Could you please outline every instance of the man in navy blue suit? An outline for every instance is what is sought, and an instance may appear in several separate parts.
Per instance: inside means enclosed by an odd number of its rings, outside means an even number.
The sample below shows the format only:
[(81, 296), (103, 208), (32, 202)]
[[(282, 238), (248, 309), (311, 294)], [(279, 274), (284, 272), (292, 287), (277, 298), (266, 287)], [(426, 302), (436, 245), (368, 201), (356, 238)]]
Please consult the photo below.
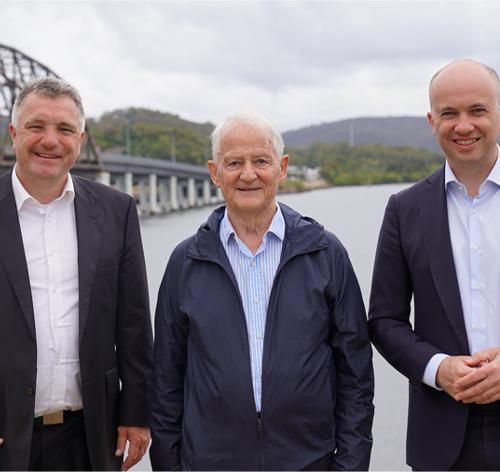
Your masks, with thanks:
[[(500, 168), (497, 142), (500, 131), (500, 85), (498, 76), (493, 69), (471, 60), (458, 60), (444, 67), (432, 78), (429, 89), (431, 110), (428, 114), (429, 123), (446, 157), (445, 165), (426, 179), (390, 198), (382, 226), (375, 262), (369, 317), (370, 332), (373, 343), (386, 359), (410, 380), (407, 456), (407, 464), (418, 470), (500, 470), (500, 271)], [(410, 304), (414, 300), (414, 324), (410, 322)]]

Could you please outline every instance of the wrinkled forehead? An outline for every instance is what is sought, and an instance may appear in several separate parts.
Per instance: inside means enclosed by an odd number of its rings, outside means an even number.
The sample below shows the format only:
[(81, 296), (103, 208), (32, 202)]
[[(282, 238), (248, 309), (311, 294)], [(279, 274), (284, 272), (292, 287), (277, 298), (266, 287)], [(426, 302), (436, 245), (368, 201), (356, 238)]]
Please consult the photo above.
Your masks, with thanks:
[(231, 123), (224, 127), (221, 131), (220, 146), (222, 155), (239, 148), (252, 148), (267, 149), (273, 154), (275, 154), (271, 132), (265, 129), (246, 123)]

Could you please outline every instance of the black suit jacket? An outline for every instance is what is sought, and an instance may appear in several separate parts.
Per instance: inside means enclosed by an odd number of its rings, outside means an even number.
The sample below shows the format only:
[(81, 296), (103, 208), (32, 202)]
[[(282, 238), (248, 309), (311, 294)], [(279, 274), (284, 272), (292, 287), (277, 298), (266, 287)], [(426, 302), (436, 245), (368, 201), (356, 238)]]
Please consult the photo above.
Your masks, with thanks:
[[(78, 244), (79, 284), (79, 350), (85, 423), (90, 457), (94, 470), (118, 470), (122, 459), (114, 457), (118, 425), (148, 426), (150, 413), (149, 398), (152, 344), (152, 336), (145, 265), (135, 203), (130, 196), (83, 178), (73, 176), (75, 191), (75, 208)], [(6, 441), (0, 447), (0, 470), (27, 470), (33, 423), (37, 367), (36, 333), (30, 285), (23, 243), (13, 191), (10, 171), (0, 177), (0, 436)]]
[[(461, 402), (457, 402), (443, 391), (439, 391), (422, 383), (422, 379), (426, 365), (434, 354), (469, 355), (469, 351), (450, 237), (443, 167), (424, 180), (390, 198), (382, 226), (375, 261), (369, 315), (369, 325), (372, 342), (387, 361), (410, 380), (407, 450), (407, 463), (413, 467), (422, 470), (448, 470), (458, 457), (464, 437), (469, 407)], [(413, 296), (414, 302), (414, 323), (410, 325), (410, 304)]]

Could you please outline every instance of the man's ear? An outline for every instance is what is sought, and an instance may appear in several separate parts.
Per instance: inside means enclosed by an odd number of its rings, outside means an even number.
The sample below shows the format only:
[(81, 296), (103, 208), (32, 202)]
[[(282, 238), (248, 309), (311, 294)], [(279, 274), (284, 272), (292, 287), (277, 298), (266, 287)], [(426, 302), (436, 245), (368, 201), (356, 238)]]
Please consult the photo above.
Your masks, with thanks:
[(284, 155), (280, 163), (281, 172), (280, 175), (280, 183), (284, 181), (286, 177), (287, 173), (287, 169), (289, 160), (289, 155)]
[(207, 166), (208, 168), (213, 182), (216, 187), (220, 188), (220, 185), (217, 173), (217, 166), (215, 162), (216, 161), (211, 160), (207, 162)]
[(432, 129), (434, 136), (436, 136), (435, 130), (434, 127), (434, 121), (432, 116), (432, 112), (428, 112), (427, 115), (428, 121)]
[(15, 151), (16, 147), (16, 138), (17, 134), (15, 129), (13, 125), (11, 123), (9, 126), (9, 129), (13, 144), (13, 148)]

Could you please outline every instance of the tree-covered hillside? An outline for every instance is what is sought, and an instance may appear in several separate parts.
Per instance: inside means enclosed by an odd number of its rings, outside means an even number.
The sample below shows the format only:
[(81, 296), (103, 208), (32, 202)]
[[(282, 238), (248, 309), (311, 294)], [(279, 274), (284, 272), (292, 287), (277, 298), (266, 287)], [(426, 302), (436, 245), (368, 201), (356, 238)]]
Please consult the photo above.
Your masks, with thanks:
[(312, 167), (321, 167), (321, 175), (326, 181), (335, 185), (348, 185), (419, 181), (443, 165), (445, 157), (441, 154), (432, 154), (420, 149), (408, 147), (389, 147), (378, 144), (370, 145), (361, 145), (352, 147), (347, 143), (330, 144), (322, 143), (315, 143), (305, 149), (293, 148), (287, 148), (286, 152), (290, 155), (290, 163)]
[(210, 143), (208, 137), (213, 128), (212, 124), (208, 123), (200, 124), (183, 120), (176, 115), (139, 108), (132, 108), (125, 110), (117, 110), (103, 114), (98, 120), (89, 119), (90, 129), (96, 143), (103, 152), (127, 154), (127, 138), (129, 133), (130, 151), (131, 155), (152, 157), (171, 160), (173, 152), (177, 161), (193, 164), (204, 165), (210, 156)]

